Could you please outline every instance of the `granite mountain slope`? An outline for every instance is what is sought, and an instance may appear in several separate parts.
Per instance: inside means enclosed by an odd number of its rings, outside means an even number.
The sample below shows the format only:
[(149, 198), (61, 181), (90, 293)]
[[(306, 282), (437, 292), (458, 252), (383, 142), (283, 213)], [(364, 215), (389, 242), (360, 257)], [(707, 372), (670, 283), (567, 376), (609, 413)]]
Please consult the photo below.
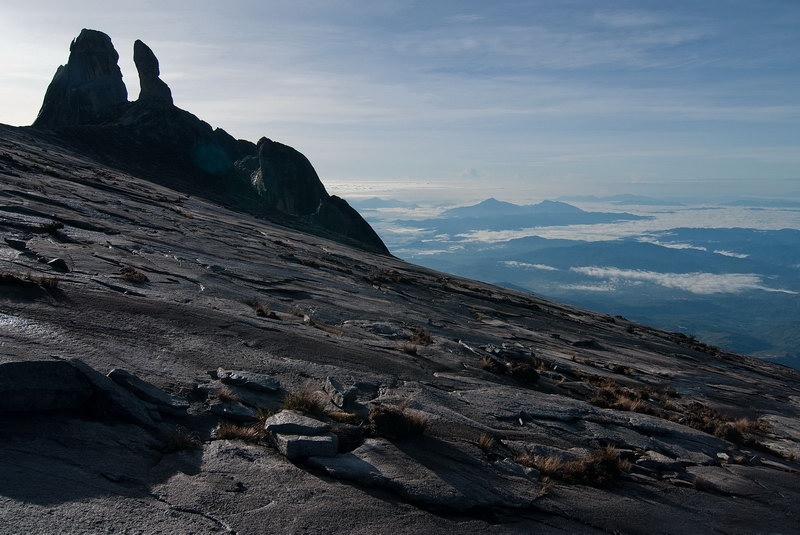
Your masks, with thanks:
[[(800, 374), (795, 370), (718, 350), (686, 337), (405, 263), (365, 247), (354, 247), (313, 221), (266, 216), (206, 185), (195, 195), (185, 159), (177, 163), (156, 153), (134, 162), (130, 147), (99, 155), (97, 137), (107, 126), (132, 143), (141, 132), (101, 123), (48, 129), (0, 126), (0, 306), (0, 527), (9, 533), (308, 532), (375, 533), (788, 533), (797, 532), (800, 491)], [(280, 410), (286, 401), (303, 397), (320, 402), (308, 408), (324, 426), (310, 436), (337, 435), (338, 454), (287, 459), (278, 440), (270, 444), (258, 419)], [(374, 414), (393, 409), (428, 422), (423, 435), (402, 437), (379, 430)], [(288, 172), (271, 157), (271, 148), (261, 151), (278, 179)], [(115, 119), (145, 108), (137, 100)], [(170, 108), (167, 118), (187, 113)]]

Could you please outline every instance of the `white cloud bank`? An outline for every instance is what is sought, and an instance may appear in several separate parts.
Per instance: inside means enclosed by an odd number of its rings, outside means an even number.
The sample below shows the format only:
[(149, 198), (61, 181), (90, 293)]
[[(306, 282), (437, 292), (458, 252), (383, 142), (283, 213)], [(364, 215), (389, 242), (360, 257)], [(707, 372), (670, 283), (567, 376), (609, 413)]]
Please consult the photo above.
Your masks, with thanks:
[(791, 294), (795, 295), (798, 293), (789, 290), (772, 288), (764, 285), (760, 275), (740, 273), (719, 274), (699, 272), (689, 273), (662, 273), (650, 271), (621, 269), (613, 267), (604, 267), (586, 266), (569, 268), (574, 272), (595, 278), (606, 279), (612, 282), (622, 282), (629, 283), (646, 282), (656, 284), (663, 287), (684, 290), (695, 294), (706, 295), (725, 293), (740, 293), (746, 291), (757, 290)]

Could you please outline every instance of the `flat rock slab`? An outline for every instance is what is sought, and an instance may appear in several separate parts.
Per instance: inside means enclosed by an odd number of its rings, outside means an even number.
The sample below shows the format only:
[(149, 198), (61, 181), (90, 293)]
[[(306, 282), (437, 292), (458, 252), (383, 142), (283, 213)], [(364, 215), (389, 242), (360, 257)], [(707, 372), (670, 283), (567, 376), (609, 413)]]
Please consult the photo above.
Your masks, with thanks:
[(336, 455), (338, 450), (338, 437), (332, 433), (311, 436), (305, 435), (293, 435), (277, 433), (273, 437), (277, 450), (290, 460), (314, 456), (321, 457), (330, 457)]
[(162, 390), (131, 373), (125, 370), (116, 368), (110, 371), (107, 376), (115, 382), (141, 399), (145, 401), (156, 405), (159, 412), (164, 412), (178, 416), (186, 414), (189, 403), (183, 400), (177, 400)]
[(408, 441), (398, 445), (383, 439), (367, 439), (363, 445), (352, 452), (331, 457), (310, 457), (309, 463), (324, 470), (333, 477), (389, 490), (408, 500), (458, 511), (464, 511), (477, 507), (527, 507), (535, 500), (539, 486), (536, 481), (504, 469), (495, 470), (487, 464), (470, 457), (453, 446), (434, 439), (420, 439), (416, 445)]
[(226, 384), (235, 385), (255, 390), (270, 392), (276, 391), (280, 388), (280, 384), (278, 380), (270, 376), (243, 371), (237, 371), (225, 370), (220, 367), (217, 371), (217, 376), (221, 382)]
[(328, 432), (329, 426), (323, 422), (306, 416), (294, 410), (284, 410), (270, 417), (265, 422), (265, 430), (272, 433), (278, 433), (288, 435), (321, 435)]
[(211, 404), (210, 409), (212, 413), (227, 419), (244, 423), (254, 422), (258, 420), (258, 413), (253, 409), (248, 407), (237, 401), (222, 401)]
[(0, 364), (0, 413), (56, 411), (76, 411), (83, 410), (93, 395), (93, 391), (90, 381), (77, 369), (66, 361), (46, 361), (12, 362)]

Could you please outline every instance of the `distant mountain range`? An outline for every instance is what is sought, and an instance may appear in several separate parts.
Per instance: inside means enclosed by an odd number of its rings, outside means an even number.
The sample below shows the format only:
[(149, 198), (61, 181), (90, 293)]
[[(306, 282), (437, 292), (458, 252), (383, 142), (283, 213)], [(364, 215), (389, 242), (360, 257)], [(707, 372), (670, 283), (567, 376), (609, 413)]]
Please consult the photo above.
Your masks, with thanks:
[[(477, 204), (445, 210), (437, 219), (383, 221), (367, 216), (399, 257), (439, 270), (515, 288), (521, 288), (557, 300), (627, 317), (696, 336), (727, 348), (771, 359), (800, 368), (800, 334), (795, 326), (800, 325), (800, 276), (800, 229), (764, 230), (741, 228), (675, 228), (622, 238), (588, 242), (577, 239), (550, 239), (539, 236), (514, 237), (514, 229), (621, 223), (649, 218), (628, 213), (587, 212), (565, 202), (551, 201), (522, 206), (491, 198)], [(707, 207), (715, 212), (753, 206), (747, 201)], [(621, 202), (646, 200), (633, 196), (614, 196)], [(498, 231), (498, 236), (484, 235), (478, 231)], [(698, 210), (698, 206), (679, 207), (675, 210)]]
[(399, 224), (425, 228), (440, 233), (461, 233), (473, 230), (486, 230), (495, 231), (543, 226), (553, 226), (608, 223), (619, 221), (628, 221), (649, 219), (649, 216), (640, 216), (624, 212), (588, 212), (569, 204), (555, 201), (545, 201), (532, 205), (519, 205), (490, 198), (478, 204), (450, 209), (443, 212), (439, 217), (420, 220), (406, 220), (398, 221)]

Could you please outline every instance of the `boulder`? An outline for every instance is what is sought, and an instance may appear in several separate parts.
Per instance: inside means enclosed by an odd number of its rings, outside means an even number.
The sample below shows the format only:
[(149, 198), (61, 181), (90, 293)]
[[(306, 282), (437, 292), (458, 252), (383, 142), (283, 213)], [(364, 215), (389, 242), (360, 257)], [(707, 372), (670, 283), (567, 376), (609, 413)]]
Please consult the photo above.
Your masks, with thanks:
[(69, 267), (66, 262), (66, 261), (61, 258), (55, 258), (47, 262), (47, 265), (59, 272), (65, 272), (65, 273), (70, 271)]
[(253, 390), (269, 392), (276, 392), (280, 387), (279, 381), (272, 377), (265, 375), (241, 371), (230, 371), (219, 368), (216, 373), (219, 380), (225, 384), (239, 386)]
[(328, 376), (323, 386), (323, 390), (330, 396), (332, 402), (339, 408), (347, 408), (355, 402), (358, 392), (357, 388), (353, 386), (345, 387), (337, 380)]
[(315, 456), (316, 457), (330, 457), (336, 455), (338, 451), (338, 437), (332, 433), (327, 433), (323, 435), (300, 435), (277, 433), (273, 435), (273, 440), (278, 451), (290, 460)]
[(158, 426), (149, 414), (146, 406), (136, 397), (107, 377), (78, 359), (73, 358), (66, 361), (86, 378), (92, 386), (95, 395), (92, 400), (92, 410), (98, 413), (134, 423), (147, 429), (156, 430)]
[(210, 409), (213, 414), (235, 421), (245, 423), (254, 422), (258, 420), (258, 413), (253, 409), (237, 401), (219, 401), (211, 405)]
[(85, 409), (93, 394), (92, 385), (80, 371), (66, 361), (46, 361), (12, 362), (0, 364), (0, 413), (66, 411), (81, 411)]
[(269, 417), (265, 422), (265, 430), (271, 433), (277, 433), (289, 435), (321, 435), (328, 432), (329, 426), (323, 422), (303, 415), (297, 411), (291, 410), (281, 410), (283, 411)]
[(71, 44), (68, 62), (58, 68), (47, 90), (42, 106), (33, 126), (48, 128), (98, 123), (106, 112), (115, 106), (127, 102), (127, 90), (122, 79), (122, 74), (117, 64), (119, 57), (108, 35), (99, 31), (83, 29), (80, 34)]
[(112, 380), (144, 401), (154, 404), (159, 412), (176, 416), (181, 416), (185, 415), (189, 405), (187, 401), (181, 400), (177, 400), (162, 390), (131, 373), (121, 369), (114, 369), (106, 375)]

